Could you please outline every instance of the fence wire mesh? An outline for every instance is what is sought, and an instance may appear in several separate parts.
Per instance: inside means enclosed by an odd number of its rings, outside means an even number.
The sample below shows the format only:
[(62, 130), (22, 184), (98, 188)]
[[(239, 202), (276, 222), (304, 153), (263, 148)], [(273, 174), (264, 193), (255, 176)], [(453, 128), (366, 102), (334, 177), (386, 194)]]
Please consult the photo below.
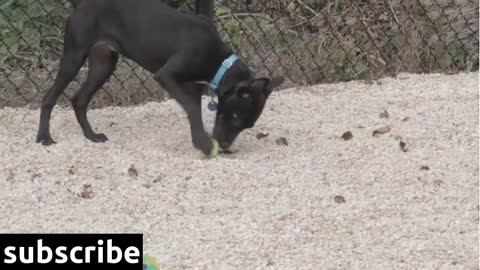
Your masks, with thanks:
[[(385, 76), (394, 76), (400, 72), (412, 72), (417, 73), (440, 72), (447, 73), (478, 70), (479, 36), (479, 2), (472, 0), (364, 0), (360, 1), (342, 0), (329, 1), (323, 0), (268, 0), (246, 1), (218, 0), (215, 4), (215, 22), (224, 40), (245, 59), (258, 75), (283, 75), (288, 81), (283, 87), (360, 79), (373, 80)], [(64, 23), (72, 9), (68, 1), (54, 0), (0, 0), (0, 107), (11, 106), (26, 106), (37, 107), (43, 95), (53, 83), (62, 51)], [(165, 94), (147, 72), (127, 59), (122, 59), (114, 75), (97, 95), (92, 104), (97, 107), (108, 105), (130, 105), (150, 100), (161, 100), (165, 98)], [(58, 103), (69, 104), (69, 99), (86, 77), (87, 63)], [(193, 1), (179, 0), (162, 0), (188, 14), (193, 12)]]

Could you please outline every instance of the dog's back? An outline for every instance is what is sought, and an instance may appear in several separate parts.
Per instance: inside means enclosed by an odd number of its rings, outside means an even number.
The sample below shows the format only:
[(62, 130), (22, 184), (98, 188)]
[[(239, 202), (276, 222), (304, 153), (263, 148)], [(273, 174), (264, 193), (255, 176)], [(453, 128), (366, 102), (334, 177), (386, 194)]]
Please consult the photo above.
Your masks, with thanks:
[(102, 0), (96, 1), (76, 0), (75, 4), (76, 8), (71, 18), (71, 22), (82, 21), (76, 25), (81, 24), (88, 28), (86, 24), (97, 25), (91, 27), (95, 33), (95, 40), (102, 39), (108, 39), (118, 44), (118, 49), (120, 53), (140, 64), (149, 71), (154, 72), (164, 64), (170, 56), (181, 50), (198, 50), (204, 53), (209, 51), (216, 52), (226, 49), (223, 44), (212, 21), (207, 19), (213, 11), (209, 11), (211, 0), (197, 0), (197, 14), (205, 16), (190, 16), (170, 7), (158, 0)]
[[(172, 8), (162, 2), (158, 0), (146, 0), (142, 1), (134, 0), (98, 0), (94, 1), (82, 0), (68, 0), (74, 8), (78, 8), (83, 6), (83, 8), (87, 8), (89, 11), (94, 12), (99, 10), (103, 7), (114, 7), (116, 3), (119, 3), (119, 6), (127, 8), (131, 11), (137, 7), (148, 6), (148, 7), (157, 11), (161, 8), (166, 9), (170, 9), (169, 14), (172, 14)], [(214, 13), (214, 0), (195, 0), (195, 15), (202, 15), (210, 19), (213, 19)]]

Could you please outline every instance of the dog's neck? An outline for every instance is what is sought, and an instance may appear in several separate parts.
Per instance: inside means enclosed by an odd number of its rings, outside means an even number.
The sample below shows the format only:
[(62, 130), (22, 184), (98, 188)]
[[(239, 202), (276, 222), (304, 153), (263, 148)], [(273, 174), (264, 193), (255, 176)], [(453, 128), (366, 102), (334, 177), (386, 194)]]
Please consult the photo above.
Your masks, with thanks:
[(222, 96), (240, 82), (245, 81), (247, 82), (253, 79), (252, 73), (246, 64), (239, 58), (225, 74), (217, 90), (217, 95)]

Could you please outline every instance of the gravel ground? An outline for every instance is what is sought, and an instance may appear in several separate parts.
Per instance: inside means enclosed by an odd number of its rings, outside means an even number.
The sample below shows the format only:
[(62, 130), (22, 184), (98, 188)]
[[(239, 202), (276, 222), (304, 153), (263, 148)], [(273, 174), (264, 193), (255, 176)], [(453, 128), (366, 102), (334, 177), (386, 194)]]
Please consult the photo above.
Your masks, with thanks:
[[(105, 144), (92, 144), (84, 138), (71, 109), (56, 108), (52, 121), (52, 134), (59, 144), (46, 148), (34, 143), (39, 111), (24, 109), (0, 109), (0, 232), (140, 232), (145, 234), (145, 251), (157, 259), (162, 269), (465, 269), (478, 269), (478, 222), (479, 214), (478, 179), (478, 73), (454, 75), (420, 75), (402, 74), (396, 79), (383, 79), (375, 83), (356, 82), (291, 89), (273, 94), (263, 115), (254, 129), (242, 134), (233, 147), (238, 153), (206, 161), (199, 160), (191, 146), (188, 124), (181, 109), (174, 102), (152, 103), (135, 107), (92, 110), (89, 115), (97, 131), (105, 132), (111, 140)], [(205, 111), (206, 122), (211, 128), (213, 115)], [(268, 137), (257, 139), (259, 132), (269, 133)], [(371, 135), (378, 127), (383, 134)], [(348, 130), (353, 136), (343, 135)]]

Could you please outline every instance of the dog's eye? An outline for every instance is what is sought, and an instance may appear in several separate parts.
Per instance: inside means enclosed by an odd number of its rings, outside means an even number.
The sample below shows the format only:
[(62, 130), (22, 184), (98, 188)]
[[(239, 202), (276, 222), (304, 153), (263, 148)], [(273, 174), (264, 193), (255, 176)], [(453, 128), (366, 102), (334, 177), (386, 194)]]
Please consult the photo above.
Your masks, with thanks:
[(233, 113), (232, 118), (236, 120), (239, 119), (239, 115), (235, 113)]

